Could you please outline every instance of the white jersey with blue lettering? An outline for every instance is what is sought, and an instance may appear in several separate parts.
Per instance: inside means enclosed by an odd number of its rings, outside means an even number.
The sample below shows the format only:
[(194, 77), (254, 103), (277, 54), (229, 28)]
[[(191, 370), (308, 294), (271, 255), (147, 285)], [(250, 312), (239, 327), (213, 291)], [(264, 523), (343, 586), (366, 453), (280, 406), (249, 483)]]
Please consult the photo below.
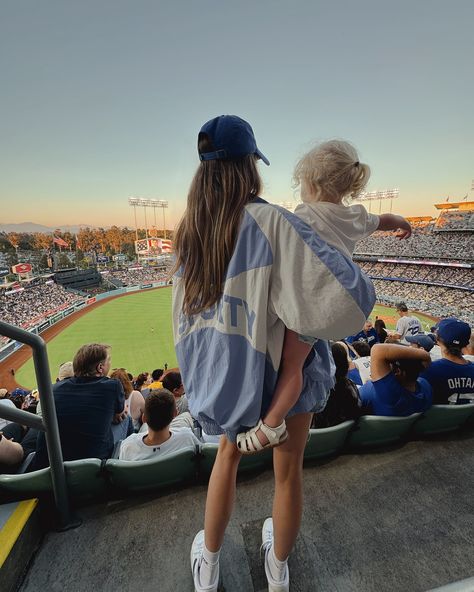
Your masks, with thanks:
[(328, 390), (334, 383), (334, 365), (326, 339), (339, 339), (360, 329), (375, 304), (374, 288), (368, 277), (348, 258), (322, 240), (307, 223), (285, 209), (256, 198), (246, 206), (233, 253), (227, 269), (222, 297), (215, 305), (197, 315), (187, 316), (182, 313), (184, 287), (179, 271), (173, 281), (173, 324), (176, 353), (192, 416), (198, 420), (207, 434), (226, 433), (233, 441), (237, 433), (256, 424), (269, 406), (275, 389), (283, 346), (285, 327), (299, 334), (311, 336), (318, 339), (305, 365), (303, 392), (290, 414), (321, 410), (325, 404)]
[(422, 332), (421, 324), (418, 318), (410, 316), (402, 316), (397, 322), (396, 329), (396, 333), (400, 335), (400, 342), (404, 344), (408, 344), (408, 341), (406, 340), (406, 336), (412, 336)]

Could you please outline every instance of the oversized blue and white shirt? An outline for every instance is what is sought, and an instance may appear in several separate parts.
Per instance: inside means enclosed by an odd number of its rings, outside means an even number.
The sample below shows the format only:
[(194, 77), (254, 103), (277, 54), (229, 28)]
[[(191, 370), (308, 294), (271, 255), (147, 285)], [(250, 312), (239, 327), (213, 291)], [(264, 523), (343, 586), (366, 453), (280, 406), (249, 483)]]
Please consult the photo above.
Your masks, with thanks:
[[(321, 340), (338, 339), (361, 329), (375, 302), (375, 291), (369, 279), (351, 259), (326, 243), (300, 218), (284, 209), (257, 198), (246, 206), (233, 255), (229, 263), (221, 299), (213, 307), (197, 315), (187, 316), (182, 313), (184, 285), (178, 274), (174, 279), (173, 296), (173, 324), (176, 353), (191, 412), (208, 434), (225, 433), (232, 441), (243, 428), (255, 425), (269, 406), (276, 386), (286, 327), (300, 334)], [(320, 410), (324, 407), (326, 394), (333, 384), (333, 363), (327, 342), (318, 340), (305, 367), (303, 392), (290, 414)]]

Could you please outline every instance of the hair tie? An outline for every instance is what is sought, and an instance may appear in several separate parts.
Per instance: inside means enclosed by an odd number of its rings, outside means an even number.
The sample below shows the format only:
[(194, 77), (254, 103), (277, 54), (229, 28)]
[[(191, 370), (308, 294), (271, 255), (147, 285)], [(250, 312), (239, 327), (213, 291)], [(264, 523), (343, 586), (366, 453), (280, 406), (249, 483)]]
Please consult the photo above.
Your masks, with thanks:
[(360, 161), (356, 161), (354, 164), (354, 167), (358, 167), (360, 163), (358, 162)]

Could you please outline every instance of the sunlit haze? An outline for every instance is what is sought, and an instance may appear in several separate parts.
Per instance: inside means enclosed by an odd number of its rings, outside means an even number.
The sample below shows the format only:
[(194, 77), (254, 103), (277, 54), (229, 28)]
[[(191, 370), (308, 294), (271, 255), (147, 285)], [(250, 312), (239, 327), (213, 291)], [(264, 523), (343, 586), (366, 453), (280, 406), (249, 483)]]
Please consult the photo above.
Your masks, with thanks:
[(238, 114), (252, 123), (259, 146), (272, 162), (270, 167), (261, 166), (267, 199), (276, 203), (296, 199), (290, 183), (295, 160), (316, 141), (338, 136), (353, 142), (373, 172), (368, 190), (399, 188), (400, 194), (392, 209), (406, 215), (434, 214), (433, 202), (474, 197), (470, 184), (474, 176), (473, 57), (473, 0), (322, 2), (307, 0), (250, 2), (90, 0), (3, 2), (0, 11), (1, 116), (0, 177), (1, 223), (33, 222), (50, 226), (73, 224), (133, 226), (133, 212), (128, 203), (129, 196), (169, 200), (168, 229), (175, 225), (184, 209), (187, 190), (198, 161), (196, 150), (197, 131), (206, 120), (224, 113)]

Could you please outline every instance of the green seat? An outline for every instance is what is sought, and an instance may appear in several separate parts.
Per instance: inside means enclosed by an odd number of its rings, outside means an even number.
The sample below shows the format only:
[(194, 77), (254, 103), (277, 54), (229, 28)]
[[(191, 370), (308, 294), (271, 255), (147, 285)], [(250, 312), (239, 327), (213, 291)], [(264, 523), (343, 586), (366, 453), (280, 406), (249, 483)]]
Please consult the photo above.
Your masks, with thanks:
[(304, 459), (308, 460), (326, 457), (334, 454), (342, 448), (349, 432), (355, 423), (352, 419), (332, 427), (316, 429), (310, 429), (309, 435), (304, 454)]
[(33, 497), (42, 495), (52, 493), (52, 487), (49, 467), (34, 472), (22, 474), (6, 474), (0, 475), (0, 496), (7, 498), (21, 499), (29, 497)]
[(399, 417), (373, 416), (369, 415), (360, 417), (353, 432), (349, 435), (348, 442), (348, 448), (354, 448), (367, 447), (391, 444), (400, 440), (409, 430), (414, 423), (421, 415), (421, 413), (415, 413), (406, 417)]
[(422, 417), (417, 421), (413, 427), (413, 433), (418, 436), (436, 434), (448, 432), (456, 430), (462, 426), (474, 413), (474, 403), (460, 405), (434, 405), (424, 413)]
[(195, 447), (189, 447), (161, 458), (140, 461), (127, 461), (111, 459), (106, 462), (105, 469), (111, 484), (123, 491), (136, 492), (163, 488), (171, 485), (195, 481), (197, 476), (196, 453)]
[[(92, 458), (72, 461), (68, 461), (64, 463), (69, 494), (73, 499), (93, 499), (105, 492), (106, 483), (101, 473), (101, 460)], [(22, 498), (30, 496), (39, 496), (53, 493), (50, 468), (49, 467), (29, 473), (10, 475), (0, 475), (0, 494), (10, 497)]]
[(107, 483), (102, 470), (102, 460), (91, 458), (72, 461), (67, 461), (64, 463), (68, 487), (71, 497), (75, 499), (87, 500), (91, 500), (105, 495), (107, 488)]
[[(241, 474), (254, 471), (263, 470), (271, 465), (273, 456), (273, 452), (272, 449), (267, 449), (259, 454), (251, 455), (242, 455), (239, 465), (238, 473)], [(217, 453), (218, 448), (218, 444), (210, 443), (206, 443), (201, 446), (199, 461), (199, 474), (204, 478), (209, 478), (210, 474), (212, 470)]]

